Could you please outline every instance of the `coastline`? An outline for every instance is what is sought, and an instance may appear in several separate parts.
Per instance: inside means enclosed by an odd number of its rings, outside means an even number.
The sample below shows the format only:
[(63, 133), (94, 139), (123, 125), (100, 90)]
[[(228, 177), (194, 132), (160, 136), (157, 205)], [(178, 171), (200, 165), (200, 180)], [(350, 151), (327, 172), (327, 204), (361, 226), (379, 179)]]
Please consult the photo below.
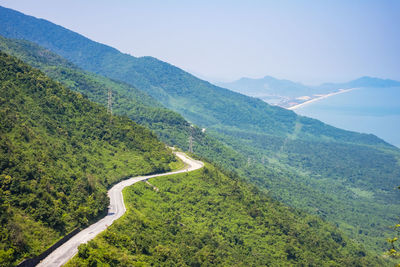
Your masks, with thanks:
[(302, 107), (311, 103), (324, 99), (334, 95), (340, 94), (352, 91), (359, 88), (352, 88), (348, 89), (339, 89), (339, 91), (338, 91), (317, 97), (307, 101), (300, 104), (295, 105), (286, 109), (290, 110), (294, 110), (298, 108)]

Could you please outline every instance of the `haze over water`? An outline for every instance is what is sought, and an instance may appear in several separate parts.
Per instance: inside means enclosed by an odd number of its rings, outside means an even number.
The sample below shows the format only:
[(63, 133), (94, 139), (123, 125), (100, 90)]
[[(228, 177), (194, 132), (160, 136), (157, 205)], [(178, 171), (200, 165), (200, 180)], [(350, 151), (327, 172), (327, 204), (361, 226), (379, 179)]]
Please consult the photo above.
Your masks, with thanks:
[(295, 110), (296, 113), (302, 115), (318, 119), (333, 126), (353, 131), (374, 134), (383, 139), (387, 142), (400, 148), (400, 87), (392, 87), (390, 88), (362, 88), (345, 93), (332, 96), (301, 107)]

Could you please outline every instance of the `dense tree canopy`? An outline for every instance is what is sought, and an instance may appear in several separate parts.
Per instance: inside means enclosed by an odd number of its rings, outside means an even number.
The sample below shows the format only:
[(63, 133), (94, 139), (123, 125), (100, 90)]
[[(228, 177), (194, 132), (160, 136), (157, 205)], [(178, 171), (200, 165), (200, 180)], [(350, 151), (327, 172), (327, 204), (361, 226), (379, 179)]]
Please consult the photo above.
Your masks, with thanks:
[(304, 266), (378, 266), (384, 262), (366, 255), (367, 252), (342, 235), (338, 230), (315, 216), (297, 212), (276, 202), (254, 187), (243, 182), (239, 179), (222, 173), (208, 163), (203, 169), (190, 173), (150, 179), (151, 186), (145, 183), (139, 183), (125, 189), (124, 194), (128, 212), (106, 231), (87, 244), (80, 246), (78, 255), (66, 266), (90, 266), (104, 264), (108, 266), (287, 266), (293, 265)]
[(174, 160), (172, 155), (152, 132), (124, 117), (111, 117), (102, 106), (92, 103), (80, 94), (73, 92), (50, 79), (41, 72), (28, 66), (12, 57), (0, 52), (0, 221), (1, 225), (0, 236), (0, 266), (10, 265), (16, 260), (38, 254), (60, 237), (76, 227), (83, 226), (103, 213), (108, 205), (106, 190), (109, 186), (127, 176), (167, 171)]
[[(81, 70), (61, 57), (41, 47), (23, 40), (12, 40), (0, 37), (0, 49), (19, 57), (30, 64), (39, 68), (48, 75), (74, 90), (83, 93), (91, 100), (106, 105), (108, 87), (113, 90), (113, 107), (115, 113), (122, 114), (151, 129), (167, 144), (184, 148), (188, 147), (188, 137), (191, 133), (194, 138), (194, 149), (197, 154), (208, 159), (226, 170), (237, 172), (243, 178), (248, 179), (271, 193), (276, 198), (291, 206), (316, 214), (334, 223), (350, 236), (380, 254), (385, 250), (385, 238), (391, 234), (387, 226), (392, 222), (399, 207), (398, 196), (393, 188), (397, 185), (400, 178), (400, 153), (397, 149), (386, 144), (372, 135), (362, 135), (341, 130), (325, 125), (319, 121), (297, 116), (294, 123), (287, 121), (290, 125), (294, 125), (289, 132), (283, 133), (279, 130), (262, 132), (250, 127), (241, 128), (219, 124), (207, 129), (205, 134), (198, 127), (192, 127), (178, 114), (165, 108), (152, 97), (130, 85)], [(169, 65), (167, 73), (173, 72), (174, 68)], [(276, 123), (271, 123), (268, 127), (276, 128)], [(267, 113), (273, 119), (274, 113)], [(244, 96), (236, 100), (241, 102)], [(250, 113), (256, 112), (253, 108)]]

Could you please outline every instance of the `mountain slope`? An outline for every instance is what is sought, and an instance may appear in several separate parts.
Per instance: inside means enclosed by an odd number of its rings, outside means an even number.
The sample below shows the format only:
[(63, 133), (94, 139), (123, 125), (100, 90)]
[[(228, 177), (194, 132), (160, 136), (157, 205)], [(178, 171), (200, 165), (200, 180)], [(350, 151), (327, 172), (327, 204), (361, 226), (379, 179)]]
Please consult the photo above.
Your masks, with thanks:
[(11, 40), (0, 36), (0, 50), (9, 54), (15, 56), (34, 67), (46, 73), (49, 77), (62, 83), (69, 88), (85, 95), (91, 100), (107, 106), (108, 90), (112, 90), (112, 106), (114, 113), (126, 115), (138, 123), (157, 129), (157, 132), (161, 137), (165, 134), (179, 138), (182, 129), (189, 128), (189, 124), (180, 115), (165, 108), (157, 101), (142, 91), (135, 88), (124, 83), (109, 79), (99, 75), (83, 71), (63, 58), (39, 46), (27, 41), (19, 40)]
[(174, 157), (156, 137), (149, 131), (126, 118), (109, 116), (104, 108), (87, 100), (80, 94), (75, 93), (48, 78), (44, 74), (9, 56), (0, 51), (0, 193), (1, 205), (0, 214), (1, 222), (0, 265), (6, 266), (22, 258), (37, 255), (61, 237), (73, 229), (86, 224), (102, 214), (108, 205), (106, 193), (107, 187), (127, 176), (170, 170), (169, 163), (174, 161)]
[(191, 173), (151, 179), (151, 185), (140, 183), (125, 189), (124, 194), (128, 209), (127, 214), (91, 242), (80, 246), (78, 253), (67, 266), (89, 266), (107, 264), (118, 266), (256, 266), (286, 266), (293, 265), (316, 266), (370, 266), (385, 264), (370, 257), (365, 257), (365, 252), (331, 226), (316, 217), (297, 212), (274, 201), (254, 187), (220, 172), (209, 164), (205, 168)]
[[(92, 41), (78, 34), (44, 20), (40, 20), (9, 9), (0, 7), (0, 22), (2, 26), (0, 34), (9, 38), (21, 38), (37, 43), (64, 57), (82, 68), (118, 80), (123, 81), (145, 91), (167, 107), (184, 114), (187, 119), (201, 126), (210, 127), (221, 125), (225, 127), (243, 128), (277, 135), (290, 132), (294, 129), (296, 117), (295, 113), (281, 108), (270, 106), (257, 99), (247, 97), (213, 85), (199, 79), (180, 69), (151, 57), (144, 57), (138, 58), (122, 53), (115, 49)], [(362, 135), (341, 131), (341, 135), (346, 135), (351, 140), (364, 143), (382, 143), (378, 138), (366, 138)], [(339, 138), (334, 134), (330, 134), (330, 138)], [(328, 126), (320, 125), (321, 128), (329, 128)]]
[[(194, 130), (195, 150), (214, 159), (222, 158), (230, 160), (221, 163), (228, 169), (236, 171), (243, 177), (248, 177), (251, 181), (268, 190), (277, 198), (292, 206), (300, 208), (319, 215), (335, 223), (354, 239), (379, 252), (383, 250), (385, 235), (399, 208), (398, 203), (399, 197), (393, 189), (400, 181), (400, 151), (375, 136), (344, 131), (280, 108), (270, 106), (260, 100), (250, 98), (210, 84), (195, 77), (173, 66), (150, 57), (138, 58), (123, 54), (114, 49), (94, 42), (68, 30), (45, 21), (26, 16), (20, 13), (0, 8), (1, 34), (12, 37), (32, 40), (64, 56), (81, 67), (131, 84), (151, 95), (167, 107), (179, 112), (188, 120), (207, 128), (207, 133), (226, 145), (222, 148), (210, 139), (206, 139), (199, 129)], [(227, 152), (227, 157), (219, 155)]]
[[(88, 101), (79, 94), (74, 93), (48, 78), (40, 72), (5, 54), (0, 51), (1, 117), (1, 199), (1, 248), (0, 258), (2, 266), (12, 265), (16, 260), (38, 254), (60, 236), (77, 226), (83, 225), (100, 214), (108, 204), (105, 193), (107, 186), (117, 181), (124, 176), (169, 170), (168, 165), (173, 159), (170, 153), (148, 131), (125, 118), (114, 116), (111, 121), (105, 109)], [(192, 233), (184, 231), (178, 236), (186, 242), (193, 241), (191, 253), (186, 254), (186, 247), (178, 247), (182, 240), (177, 239), (175, 245), (170, 245), (171, 231), (179, 231), (173, 221), (170, 228), (158, 227), (165, 222), (157, 220), (158, 216), (171, 216), (168, 212), (160, 210), (157, 195), (151, 194), (155, 202), (134, 189), (135, 195), (129, 195), (142, 200), (142, 205), (148, 205), (153, 211), (150, 225), (147, 219), (139, 224), (149, 231), (137, 246), (145, 246), (141, 250), (149, 262), (165, 257), (164, 250), (174, 249), (170, 262), (182, 257), (189, 263), (193, 261), (230, 263), (240, 261), (251, 263), (312, 263), (317, 264), (328, 262), (332, 265), (351, 264), (359, 267), (367, 262), (372, 265), (382, 264), (381, 260), (366, 256), (367, 252), (347, 239), (333, 227), (319, 219), (288, 209), (267, 197), (255, 188), (251, 187), (240, 181), (223, 174), (210, 165), (203, 172), (193, 176), (183, 175), (172, 177), (167, 186), (171, 194), (163, 196), (164, 209), (170, 206), (182, 215), (184, 224), (195, 227), (196, 233), (205, 237), (197, 243), (204, 249), (195, 248), (196, 242)], [(184, 211), (190, 208), (197, 212), (204, 212), (204, 201), (210, 204), (205, 216), (207, 223), (213, 222), (208, 231), (199, 224), (191, 224), (191, 214)], [(97, 262), (112, 263), (126, 260), (117, 256), (126, 251), (119, 249), (111, 260), (109, 256), (103, 257), (105, 251), (86, 251), (89, 259), (94, 254)], [(164, 247), (156, 246), (153, 260), (146, 250), (153, 251), (152, 239), (157, 236), (163, 237)], [(247, 254), (249, 246), (258, 255), (263, 252), (262, 258)], [(208, 248), (218, 250), (215, 256), (206, 256)], [(225, 225), (228, 218), (238, 220), (239, 224)], [(180, 192), (176, 196), (186, 201), (168, 201), (174, 196), (174, 192)], [(121, 221), (114, 227), (132, 225), (129, 221)], [(120, 233), (111, 234), (113, 238), (111, 245), (118, 240)], [(79, 256), (85, 257), (85, 249), (81, 247)], [(260, 231), (264, 232), (263, 239), (257, 239)], [(188, 189), (196, 199), (188, 198)], [(158, 235), (159, 231), (168, 231), (163, 235)], [(119, 248), (129, 243), (120, 242)], [(220, 234), (224, 239), (212, 237)], [(218, 233), (224, 227), (226, 233)], [(165, 186), (157, 184), (163, 191)], [(107, 230), (103, 235), (111, 235)], [(126, 231), (133, 232), (129, 227)], [(210, 236), (210, 240), (203, 239)]]
[(3, 51), (20, 59), (34, 67), (38, 68), (53, 79), (60, 82), (72, 90), (82, 93), (91, 100), (103, 105), (107, 105), (108, 89), (112, 89), (112, 107), (115, 114), (125, 115), (136, 122), (149, 128), (155, 132), (162, 141), (172, 146), (177, 146), (183, 148), (188, 147), (188, 141), (189, 135), (193, 135), (196, 140), (194, 147), (197, 153), (203, 157), (207, 158), (220, 165), (224, 165), (224, 168), (231, 170), (232, 166), (237, 166), (242, 159), (238, 154), (222, 145), (219, 142), (203, 133), (199, 128), (192, 126), (179, 114), (163, 107), (160, 103), (143, 92), (129, 85), (106, 78), (106, 77), (83, 71), (74, 65), (58, 55), (35, 44), (24, 40), (12, 40), (0, 36), (0, 51)]

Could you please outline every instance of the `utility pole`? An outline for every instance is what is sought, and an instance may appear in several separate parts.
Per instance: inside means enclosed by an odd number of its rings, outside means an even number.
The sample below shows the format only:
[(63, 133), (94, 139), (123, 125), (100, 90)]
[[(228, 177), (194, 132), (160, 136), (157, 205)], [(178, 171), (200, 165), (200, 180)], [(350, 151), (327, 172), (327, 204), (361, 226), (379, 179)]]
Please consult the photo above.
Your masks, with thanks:
[(112, 93), (111, 89), (108, 89), (108, 102), (107, 111), (110, 115), (110, 123), (112, 120)]

